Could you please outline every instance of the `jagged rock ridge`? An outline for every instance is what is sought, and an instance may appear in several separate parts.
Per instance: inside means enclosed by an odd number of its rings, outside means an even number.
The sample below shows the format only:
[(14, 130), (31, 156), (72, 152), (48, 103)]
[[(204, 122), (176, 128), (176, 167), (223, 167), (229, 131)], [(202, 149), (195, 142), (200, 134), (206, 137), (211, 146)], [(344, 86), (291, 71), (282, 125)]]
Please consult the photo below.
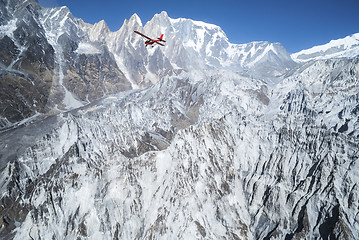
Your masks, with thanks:
[[(7, 222), (3, 235), (21, 239), (26, 236), (45, 239), (63, 236), (70, 238), (84, 237), (95, 238), (163, 238), (256, 239), (260, 238), (291, 239), (311, 237), (352, 239), (358, 236), (358, 206), (357, 182), (358, 136), (357, 127), (348, 127), (348, 131), (341, 131), (334, 123), (350, 117), (353, 125), (357, 126), (358, 112), (346, 105), (358, 97), (358, 92), (350, 92), (358, 83), (350, 74), (358, 75), (358, 60), (331, 60), (306, 66), (274, 88), (259, 80), (229, 71), (183, 74), (177, 77), (165, 78), (148, 89), (111, 96), (90, 105), (45, 121), (41, 125), (49, 126), (47, 131), (39, 134), (35, 145), (18, 138), (24, 130), (19, 128), (1, 135), (9, 140), (6, 144), (17, 141), (18, 145), (29, 145), (19, 154), (9, 154), (1, 185), (5, 210), (1, 211)], [(340, 72), (341, 77), (321, 84), (321, 88), (304, 79), (306, 72), (321, 69), (321, 76), (331, 72)], [(335, 96), (340, 107), (333, 107), (333, 86), (338, 92)], [(37, 124), (26, 127), (28, 132), (36, 132)], [(340, 88), (334, 83), (340, 79)], [(9, 229), (16, 229), (13, 236)], [(16, 220), (20, 225), (11, 222)]]
[[(3, 0), (1, 4), (2, 12), (0, 34), (0, 42), (3, 47), (0, 53), (1, 58), (2, 102), (0, 112), (0, 128), (10, 127), (19, 122), (30, 117), (72, 109), (89, 103), (106, 95), (131, 89), (145, 88), (155, 83), (164, 76), (177, 74), (194, 69), (225, 68), (247, 71), (256, 76), (265, 75), (267, 79), (280, 75), (296, 65), (288, 53), (279, 43), (257, 42), (246, 44), (231, 44), (222, 30), (218, 26), (188, 19), (172, 19), (164, 12), (157, 14), (144, 27), (139, 17), (135, 13), (117, 32), (110, 32), (104, 20), (94, 25), (85, 23), (72, 15), (67, 7), (51, 8), (43, 8), (34, 1)], [(144, 48), (143, 39), (133, 33), (136, 29), (152, 35), (164, 33), (168, 43), (165, 48)]]

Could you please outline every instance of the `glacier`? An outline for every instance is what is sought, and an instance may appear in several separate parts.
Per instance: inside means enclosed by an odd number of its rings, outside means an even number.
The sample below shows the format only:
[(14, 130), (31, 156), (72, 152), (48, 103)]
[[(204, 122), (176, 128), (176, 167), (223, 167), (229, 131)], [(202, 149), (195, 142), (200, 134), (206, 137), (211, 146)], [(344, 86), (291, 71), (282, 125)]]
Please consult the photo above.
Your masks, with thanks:
[[(29, 236), (35, 239), (64, 238), (113, 239), (171, 239), (175, 238), (186, 239), (209, 238), (244, 239), (271, 238), (275, 239), (318, 238), (331, 238), (354, 239), (358, 234), (358, 203), (357, 184), (358, 154), (357, 127), (349, 128), (351, 132), (340, 132), (334, 124), (333, 114), (327, 112), (339, 110), (332, 106), (332, 91), (322, 88), (318, 113), (318, 89), (309, 82), (300, 82), (290, 78), (274, 88), (261, 81), (235, 72), (213, 70), (205, 73), (199, 72), (184, 73), (176, 77), (168, 77), (144, 90), (136, 90), (103, 98), (97, 102), (26, 127), (31, 135), (30, 139), (24, 138), (23, 129), (2, 133), (1, 139), (7, 139), (5, 149), (15, 141), (19, 145), (28, 145), (16, 159), (7, 163), (4, 169), (1, 183), (3, 206), (13, 204), (11, 208), (20, 212), (15, 215), (14, 230), (14, 239), (23, 239)], [(350, 98), (359, 96), (357, 91), (350, 97), (346, 94), (352, 83), (348, 82), (349, 86), (343, 86), (339, 95), (342, 111)], [(38, 131), (39, 126), (44, 126), (42, 131)], [(346, 114), (354, 111), (347, 109)], [(354, 65), (358, 69), (358, 61)]]
[[(39, 18), (34, 18), (54, 61), (49, 71), (55, 75), (51, 95), (56, 111), (36, 114), (0, 131), (0, 239), (355, 239), (359, 238), (358, 150), (359, 146), (359, 64), (355, 34), (346, 38), (346, 46), (341, 39), (294, 54), (289, 54), (280, 43), (256, 42), (245, 44), (231, 44), (222, 29), (215, 25), (183, 18), (172, 19), (164, 12), (157, 14), (144, 26), (136, 13), (116, 32), (110, 32), (104, 21), (92, 25), (75, 18), (66, 7), (44, 9), (32, 1), (23, 1)], [(19, 39), (10, 34), (18, 28), (11, 15), (16, 4), (14, 0), (6, 0), (0, 9), (5, 13), (0, 22), (0, 44), (11, 40), (19, 44)], [(164, 33), (168, 44), (165, 48), (145, 48), (141, 39), (132, 34), (133, 30), (140, 30), (146, 33)], [(20, 52), (16, 52), (6, 67), (0, 65), (2, 74), (23, 74), (24, 68), (18, 68)], [(114, 79), (121, 78), (114, 86), (124, 84), (124, 88), (112, 91), (110, 87), (113, 82), (106, 82), (106, 71), (100, 68), (105, 65), (118, 73)], [(72, 76), (77, 74), (94, 74), (96, 81), (91, 79), (86, 89)], [(73, 97), (71, 103), (65, 103), (65, 92)], [(331, 54), (338, 46), (345, 46), (341, 51)], [(97, 87), (102, 90), (101, 94), (90, 92)], [(85, 71), (79, 70), (85, 64), (92, 65)], [(60, 32), (53, 32), (60, 26)]]

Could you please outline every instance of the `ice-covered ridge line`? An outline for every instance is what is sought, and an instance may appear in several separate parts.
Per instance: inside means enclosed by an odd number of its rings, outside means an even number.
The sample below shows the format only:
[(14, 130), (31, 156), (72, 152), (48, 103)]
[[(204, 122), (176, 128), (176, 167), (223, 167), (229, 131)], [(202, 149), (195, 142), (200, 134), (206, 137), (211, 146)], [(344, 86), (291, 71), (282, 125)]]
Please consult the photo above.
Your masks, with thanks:
[[(226, 51), (230, 59), (240, 58), (240, 64), (243, 66), (252, 66), (254, 65), (270, 51), (271, 51), (277, 55), (279, 55), (278, 51), (274, 48), (274, 43), (270, 43), (265, 41), (255, 41), (245, 44), (236, 44), (230, 43), (228, 49), (227, 47)], [(261, 53), (260, 54), (256, 56), (257, 53)]]
[(201, 21), (194, 20), (185, 18), (179, 18), (175, 19), (168, 17), (167, 14), (162, 12), (161, 14), (167, 16), (169, 20), (170, 24), (178, 31), (178, 27), (186, 29), (190, 31), (191, 37), (186, 34), (182, 36), (184, 42), (184, 46), (192, 48), (196, 51), (200, 51), (205, 43), (205, 38), (207, 34), (211, 35), (212, 43), (219, 39), (224, 39), (228, 42), (227, 36), (219, 26)]
[(266, 46), (262, 53), (251, 62), (247, 65), (250, 66), (248, 67), (253, 66), (262, 59), (265, 55), (271, 51), (274, 51), (272, 52), (276, 53), (274, 49), (272, 44), (268, 44), (270, 45)]
[[(316, 55), (319, 55), (312, 58), (310, 58), (310, 60), (325, 59), (323, 58), (334, 57), (340, 57), (343, 53), (345, 58), (346, 57), (353, 57), (358, 54), (359, 54), (359, 49), (355, 49), (359, 47), (359, 33), (357, 33), (337, 40), (332, 40), (328, 43), (323, 45), (315, 46), (309, 49), (303, 50), (297, 53), (295, 53), (291, 55), (294, 60), (297, 61), (301, 62), (302, 61), (307, 61), (301, 57), (301, 56), (318, 54)], [(328, 50), (329, 52), (331, 48), (332, 49), (337, 50), (332, 53), (327, 53), (327, 56), (326, 53)]]
[(204, 28), (213, 29), (221, 29), (220, 27), (214, 24), (207, 23), (202, 21), (195, 20), (184, 18), (176, 18), (178, 19), (169, 18), (171, 23), (173, 24), (178, 23), (185, 21), (190, 21), (194, 23), (196, 25)]
[(343, 46), (344, 48), (348, 48), (353, 46), (355, 45), (359, 45), (359, 33), (356, 34), (354, 34), (341, 39), (333, 40), (332, 39), (329, 43), (319, 46), (315, 46), (309, 49), (301, 51), (301, 52), (298, 53), (304, 52), (305, 53), (309, 53), (313, 51), (317, 51), (319, 50), (324, 51), (331, 47), (338, 47)]
[(69, 9), (65, 6), (63, 6), (61, 7), (51, 9), (51, 11), (55, 11), (56, 13), (50, 17), (52, 18), (53, 19), (54, 19), (63, 11), (67, 12), (68, 15), (70, 13)]

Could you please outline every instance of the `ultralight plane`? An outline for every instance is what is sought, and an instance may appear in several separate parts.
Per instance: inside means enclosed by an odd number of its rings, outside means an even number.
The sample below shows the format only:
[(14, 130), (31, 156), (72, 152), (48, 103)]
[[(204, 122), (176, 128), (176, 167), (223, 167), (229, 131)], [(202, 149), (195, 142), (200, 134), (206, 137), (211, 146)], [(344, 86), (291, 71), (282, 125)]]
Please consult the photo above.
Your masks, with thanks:
[(154, 43), (158, 44), (162, 46), (166, 46), (163, 44), (159, 42), (165, 42), (167, 41), (163, 40), (163, 35), (165, 34), (162, 34), (159, 38), (155, 39), (151, 39), (151, 38), (137, 31), (133, 31), (137, 34), (138, 34), (143, 37), (147, 39), (147, 41), (145, 41), (145, 46), (147, 47), (149, 45), (153, 45)]

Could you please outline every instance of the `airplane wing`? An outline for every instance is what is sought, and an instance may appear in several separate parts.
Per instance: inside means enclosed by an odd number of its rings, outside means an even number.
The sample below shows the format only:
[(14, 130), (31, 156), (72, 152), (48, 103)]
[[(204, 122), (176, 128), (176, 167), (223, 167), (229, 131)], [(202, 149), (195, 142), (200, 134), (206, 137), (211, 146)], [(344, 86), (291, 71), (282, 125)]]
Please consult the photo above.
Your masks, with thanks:
[(133, 31), (136, 33), (149, 40), (153, 40), (152, 39), (141, 33), (137, 31)]
[(156, 43), (162, 46), (166, 46), (156, 41), (155, 43)]

